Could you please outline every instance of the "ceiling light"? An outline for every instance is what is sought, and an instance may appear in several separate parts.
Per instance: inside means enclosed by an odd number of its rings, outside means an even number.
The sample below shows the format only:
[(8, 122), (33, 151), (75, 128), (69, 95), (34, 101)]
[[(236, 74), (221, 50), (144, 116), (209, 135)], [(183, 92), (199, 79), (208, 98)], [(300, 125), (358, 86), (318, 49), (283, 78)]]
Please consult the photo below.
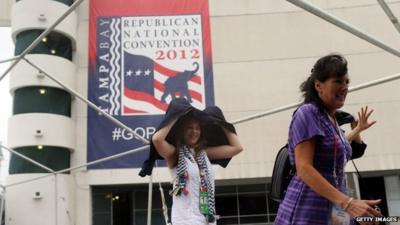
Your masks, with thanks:
[(43, 95), (46, 94), (46, 89), (41, 88), (40, 90), (39, 88), (39, 93)]

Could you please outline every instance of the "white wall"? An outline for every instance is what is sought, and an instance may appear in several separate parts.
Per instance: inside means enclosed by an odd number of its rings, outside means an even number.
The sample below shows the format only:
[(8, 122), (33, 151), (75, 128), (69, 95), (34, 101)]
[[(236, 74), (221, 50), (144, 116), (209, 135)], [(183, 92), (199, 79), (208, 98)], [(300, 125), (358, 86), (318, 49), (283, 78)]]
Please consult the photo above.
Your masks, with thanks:
[(74, 190), (72, 177), (68, 175), (57, 175), (57, 179), (53, 174), (48, 177), (25, 183), (16, 185), (13, 185), (22, 181), (34, 179), (48, 174), (19, 174), (17, 175), (11, 175), (7, 177), (6, 185), (12, 185), (7, 188), (5, 193), (6, 201), (5, 209), (7, 213), (5, 219), (7, 225), (37, 224), (44, 225), (52, 225), (56, 224), (61, 225), (67, 225), (74, 224), (75, 211), (72, 203), (74, 199)]
[(0, 0), (0, 26), (4, 26), (5, 27), (10, 26), (10, 15), (11, 7), (14, 1), (12, 0)]
[(68, 117), (60, 115), (43, 113), (24, 113), (15, 115), (9, 118), (8, 141), (8, 146), (11, 148), (16, 148), (26, 146), (34, 146), (39, 145), (56, 146), (66, 148), (73, 150), (75, 147), (74, 124), (72, 120)]

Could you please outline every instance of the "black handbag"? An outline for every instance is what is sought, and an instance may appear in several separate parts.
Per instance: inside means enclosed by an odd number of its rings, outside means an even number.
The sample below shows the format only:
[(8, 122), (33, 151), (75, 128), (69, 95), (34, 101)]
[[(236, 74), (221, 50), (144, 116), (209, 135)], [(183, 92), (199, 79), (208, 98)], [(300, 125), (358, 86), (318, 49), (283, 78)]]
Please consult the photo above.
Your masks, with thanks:
[(295, 174), (296, 172), (294, 167), (290, 164), (288, 152), (288, 144), (287, 144), (281, 148), (278, 152), (274, 164), (271, 185), (271, 191), (269, 194), (269, 198), (275, 201), (280, 202), (281, 202), (285, 195), (288, 186), (291, 180)]
[[(295, 174), (297, 170), (290, 163), (288, 152), (288, 145), (287, 143), (279, 150), (275, 159), (272, 176), (271, 181), (271, 190), (269, 194), (270, 199), (280, 203), (283, 199), (286, 193), (288, 185)], [(297, 110), (297, 108), (293, 113), (293, 116)]]

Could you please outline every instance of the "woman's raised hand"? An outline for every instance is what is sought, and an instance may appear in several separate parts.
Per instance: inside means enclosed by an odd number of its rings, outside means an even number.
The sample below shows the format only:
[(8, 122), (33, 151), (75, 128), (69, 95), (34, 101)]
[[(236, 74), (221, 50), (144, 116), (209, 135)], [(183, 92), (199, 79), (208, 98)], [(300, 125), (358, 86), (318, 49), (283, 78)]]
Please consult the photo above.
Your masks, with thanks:
[(377, 122), (375, 121), (369, 121), (369, 118), (371, 114), (372, 114), (374, 110), (372, 109), (368, 110), (368, 106), (366, 106), (361, 108), (361, 111), (358, 112), (358, 119), (356, 127), (359, 131), (360, 132), (365, 130), (369, 128)]

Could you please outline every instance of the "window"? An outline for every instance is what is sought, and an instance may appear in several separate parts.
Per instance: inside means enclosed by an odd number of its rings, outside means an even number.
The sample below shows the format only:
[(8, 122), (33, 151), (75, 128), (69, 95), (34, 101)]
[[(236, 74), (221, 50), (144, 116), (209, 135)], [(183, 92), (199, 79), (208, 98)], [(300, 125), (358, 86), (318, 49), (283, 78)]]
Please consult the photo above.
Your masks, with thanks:
[[(72, 43), (70, 39), (65, 36), (59, 33), (55, 32), (51, 32), (47, 37), (43, 38), (41, 42), (37, 46), (31, 50), (29, 54), (46, 54), (58, 56), (65, 58), (71, 61), (72, 59)], [(15, 50), (15, 55), (19, 55), (45, 30), (28, 30), (19, 33), (16, 37)]]
[(108, 225), (112, 224), (112, 218), (111, 220), (112, 210), (112, 194), (110, 191), (106, 190), (96, 189), (97, 190), (92, 190), (92, 197), (93, 219), (93, 225)]
[[(148, 191), (148, 185), (136, 185), (134, 186), (96, 186), (92, 187), (93, 211), (93, 225), (126, 225), (147, 224)], [(159, 225), (165, 225), (162, 207), (160, 193), (158, 189), (154, 188), (153, 192), (152, 209), (152, 224)], [(171, 196), (167, 193), (171, 185), (163, 185), (165, 198), (167, 202), (169, 218), (170, 218)]]
[(14, 94), (13, 103), (13, 114), (30, 113), (38, 112), (45, 113), (49, 113), (63, 115), (70, 117), (71, 111), (71, 97), (69, 93), (63, 90), (57, 88), (34, 86), (30, 87), (26, 87), (17, 89)]
[[(69, 168), (70, 164), (70, 151), (65, 148), (49, 146), (42, 146), (39, 150), (38, 146), (28, 146), (24, 147), (14, 148), (14, 150), (21, 154), (30, 158), (42, 164), (51, 169), (56, 171), (64, 169)], [(9, 172), (10, 174), (29, 173), (48, 173), (50, 172), (18, 156), (11, 154)]]
[[(218, 221), (218, 225), (251, 224), (268, 225), (273, 224), (279, 204), (266, 198), (269, 188), (269, 184), (263, 183), (260, 184), (234, 185), (216, 186), (216, 204), (217, 214), (221, 216)], [(148, 189), (148, 185), (137, 185), (133, 186), (97, 186), (92, 188), (93, 202), (93, 225), (101, 225), (105, 224), (112, 225), (135, 225), (147, 223)], [(163, 214), (160, 193), (156, 187), (153, 191), (152, 210), (152, 225), (165, 225)], [(172, 199), (168, 192), (172, 185), (163, 185), (165, 198), (167, 202), (169, 218), (171, 209)], [(110, 196), (114, 197), (117, 195), (126, 200), (118, 202), (114, 200), (110, 200)], [(120, 217), (129, 218), (129, 220), (119, 220), (115, 217)]]
[(218, 221), (218, 225), (249, 224), (272, 224), (276, 216), (278, 205), (276, 202), (269, 200), (267, 194), (270, 187), (266, 184), (250, 184), (248, 185), (220, 186), (216, 186), (216, 202), (217, 214), (221, 217)]

